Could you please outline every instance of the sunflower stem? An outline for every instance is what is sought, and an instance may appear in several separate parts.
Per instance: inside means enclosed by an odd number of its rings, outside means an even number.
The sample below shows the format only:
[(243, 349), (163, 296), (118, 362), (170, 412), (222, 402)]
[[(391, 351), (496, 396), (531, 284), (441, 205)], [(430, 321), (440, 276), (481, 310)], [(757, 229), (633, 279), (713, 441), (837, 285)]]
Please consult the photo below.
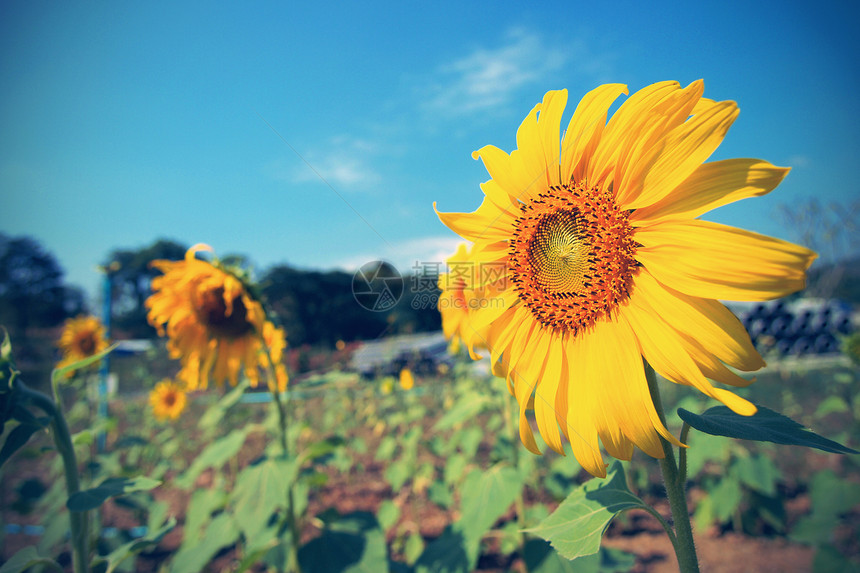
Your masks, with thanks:
[[(69, 497), (80, 491), (80, 483), (75, 452), (67, 422), (57, 402), (41, 392), (30, 389), (21, 380), (16, 380), (16, 386), (22, 398), (45, 412), (51, 419), (52, 437), (63, 462), (67, 493)], [(85, 573), (89, 571), (88, 566), (89, 549), (88, 544), (88, 511), (78, 512), (69, 510), (69, 514), (74, 573)], [(52, 384), (54, 395), (58, 396), (56, 384)]]
[[(665, 485), (673, 519), (676, 538), (677, 542), (674, 546), (681, 573), (698, 573), (699, 569), (683, 481), (675, 459), (674, 449), (670, 443), (661, 436), (660, 438), (664, 456), (659, 462)], [(652, 367), (646, 361), (645, 366), (645, 373), (653, 403), (661, 421), (665, 427), (665, 417), (657, 383), (656, 375)]]
[[(288, 435), (289, 422), (286, 393), (285, 400), (281, 399), (274, 363), (268, 346), (263, 335), (259, 332), (259, 339), (267, 359), (266, 363), (267, 383), (277, 408), (279, 420), (279, 436), (281, 448), (285, 459), (290, 458)], [(301, 568), (298, 558), (298, 552), (300, 540), (300, 532), (297, 518), (295, 514), (294, 484), (290, 483), (287, 489), (287, 513), (286, 518), (291, 537), (289, 547), (288, 570), (301, 573)]]
[[(678, 463), (679, 467), (679, 483), (682, 485), (686, 484), (687, 460), (687, 449), (682, 447), (679, 451), (679, 459)], [(687, 422), (683, 422), (679, 440), (681, 443), (686, 445), (689, 433), (691, 428)]]
[[(519, 437), (513, 422), (513, 418), (511, 410), (511, 405), (507, 399), (507, 395), (501, 394), (504, 421), (507, 435), (512, 441), (512, 460), (513, 466), (519, 473), (519, 454), (518, 443)], [(525, 546), (527, 539), (526, 534), (523, 530), (526, 528), (525, 517), (525, 506), (522, 486), (519, 490), (515, 499), (515, 504), (517, 515), (517, 523), (521, 531), (520, 546), (520, 551), (523, 558), (523, 563), (526, 573), (528, 573), (528, 567), (525, 560)]]

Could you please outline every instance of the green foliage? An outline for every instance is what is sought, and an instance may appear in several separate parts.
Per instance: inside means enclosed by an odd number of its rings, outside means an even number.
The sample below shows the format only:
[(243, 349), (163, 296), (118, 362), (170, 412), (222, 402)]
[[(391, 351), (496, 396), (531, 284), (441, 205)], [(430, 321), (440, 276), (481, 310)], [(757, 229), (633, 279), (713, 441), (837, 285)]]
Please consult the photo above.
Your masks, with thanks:
[(529, 573), (619, 573), (629, 571), (636, 562), (633, 555), (617, 550), (602, 548), (595, 554), (579, 558), (573, 561), (560, 556), (547, 541), (540, 539), (531, 539), (525, 544), (524, 557)]
[(94, 568), (98, 567), (99, 571), (104, 566), (104, 573), (112, 573), (125, 561), (146, 549), (156, 546), (176, 525), (176, 520), (171, 517), (169, 521), (161, 528), (152, 530), (145, 536), (139, 539), (134, 540), (120, 546), (107, 555), (103, 556), (98, 556), (93, 560), (92, 564)]
[(101, 360), (111, 352), (118, 347), (118, 343), (115, 343), (102, 351), (93, 355), (62, 367), (54, 369), (51, 376), (53, 383), (57, 383), (62, 380), (65, 375), (76, 370), (84, 368)]
[(384, 573), (388, 571), (388, 559), (384, 533), (380, 528), (373, 515), (365, 512), (356, 512), (341, 517), (335, 513), (323, 516), (325, 525), (321, 535), (304, 545), (299, 552), (299, 560), (303, 571), (324, 571), (350, 573)]
[(460, 398), (454, 407), (443, 415), (436, 423), (433, 428), (434, 431), (439, 431), (448, 430), (458, 425), (461, 425), (470, 420), (486, 409), (491, 402), (491, 397), (485, 394), (478, 393), (477, 391), (471, 391)]
[(18, 424), (5, 435), (5, 439), (3, 445), (0, 449), (0, 468), (16, 452), (25, 445), (34, 434), (49, 427), (49, 419), (46, 417), (35, 417), (28, 411), (22, 407), (15, 405), (12, 410), (12, 414), (9, 419), (18, 421)]
[(137, 491), (149, 490), (161, 485), (161, 481), (152, 479), (145, 476), (140, 476), (133, 478), (109, 478), (105, 480), (97, 487), (75, 493), (70, 496), (66, 504), (67, 508), (71, 511), (82, 512), (97, 508), (108, 498), (122, 495)]
[(860, 503), (860, 489), (856, 484), (840, 478), (830, 470), (824, 470), (814, 475), (811, 486), (811, 500), (812, 512), (800, 520), (791, 531), (791, 538), (805, 543), (816, 544), (823, 544), (831, 541), (832, 528), (840, 516), (849, 512), (852, 508)]
[[(647, 498), (659, 491), (651, 467), (637, 455), (627, 471), (614, 463), (607, 478), (578, 486), (582, 469), (572, 457), (528, 455), (504, 413), (514, 404), (502, 380), (484, 380), (458, 365), (456, 379), (420, 384), (412, 391), (380, 395), (377, 382), (336, 375), (319, 376), (289, 392), (289, 458), (283, 455), (278, 436), (278, 416), (274, 406), (244, 403), (245, 382), (220, 397), (213, 392), (193, 397), (196, 410), (174, 424), (154, 424), (143, 406), (125, 405), (120, 427), (132, 431), (112, 442), (111, 451), (93, 455), (85, 437), (95, 435), (91, 404), (77, 395), (69, 417), (80, 441), (77, 449), (93, 472), (84, 477), (88, 509), (114, 494), (104, 492), (105, 477), (142, 475), (165, 482), (155, 495), (174, 489), (189, 491), (180, 548), (165, 559), (164, 571), (208, 570), (219, 552), (235, 556), (229, 567), (233, 571), (285, 570), (295, 549), (305, 571), (473, 571), (488, 549), (514, 564), (521, 557), (531, 573), (625, 571), (633, 567), (633, 556), (598, 546), (613, 517), (627, 509), (645, 507), (624, 482)], [(787, 522), (783, 496), (809, 477), (789, 474), (773, 446), (743, 443), (693, 431), (685, 458), (689, 481), (705, 494), (697, 504), (695, 516), (701, 527), (730, 524), (737, 531), (763, 533), (784, 532)], [(142, 490), (128, 493), (123, 485), (112, 503), (148, 527), (149, 534), (135, 541), (126, 533), (100, 541), (95, 571), (132, 571), (136, 552), (152, 550), (175, 508)], [(826, 571), (855, 566), (832, 529), (847, 509), (826, 501), (825, 489), (844, 502), (851, 501), (850, 480), (839, 478), (813, 487), (812, 512), (792, 529), (792, 539), (816, 545), (816, 569)], [(330, 510), (307, 512), (331, 494), (331, 481), (365, 487), (364, 471), (381, 473), (385, 482), (372, 494), (386, 496), (373, 516), (362, 512), (342, 515)], [(808, 400), (795, 386), (784, 385), (798, 406), (797, 419), (839, 424), (855, 405), (849, 382), (834, 379), (842, 393), (823, 386), (818, 400)], [(21, 554), (20, 560), (58, 553), (56, 546), (67, 534), (64, 488), (52, 487), (39, 501), (39, 514), (63, 516), (45, 521), (48, 528), (39, 549)], [(437, 538), (424, 541), (421, 504), (428, 500), (455, 518)], [(5, 437), (26, 423), (35, 426), (30, 443), (39, 445), (41, 421), (31, 417), (12, 420)], [(299, 531), (315, 530), (310, 542), (292, 545), (290, 512)], [(563, 501), (553, 514), (542, 501), (548, 493)], [(702, 398), (683, 401), (690, 410), (700, 411)], [(698, 417), (714, 422), (709, 411)]]
[(31, 546), (23, 548), (16, 553), (0, 567), (0, 573), (20, 573), (32, 568), (41, 566), (46, 568), (50, 571), (63, 572), (63, 568), (58, 564), (52, 560), (40, 556), (36, 548)]
[(401, 510), (392, 500), (386, 499), (380, 505), (376, 517), (381, 528), (386, 531), (395, 525), (400, 516)]
[(718, 406), (709, 409), (701, 415), (697, 415), (682, 408), (678, 410), (678, 415), (693, 428), (709, 434), (749, 440), (774, 442), (780, 444), (805, 446), (822, 450), (830, 453), (853, 454), (860, 453), (831, 440), (824, 438), (805, 428), (800, 424), (781, 414), (762, 406), (758, 406), (758, 412), (752, 416), (742, 416), (733, 412), (725, 406)]
[(610, 467), (605, 479), (597, 478), (590, 480), (572, 492), (551, 515), (535, 527), (526, 530), (550, 542), (560, 555), (568, 559), (574, 559), (596, 553), (599, 549), (602, 536), (612, 519), (620, 512), (635, 508), (646, 508), (645, 504), (627, 488), (626, 477), (622, 465), (615, 461)]
[(266, 458), (242, 470), (237, 477), (236, 482), (230, 494), (230, 506), (232, 514), (249, 547), (254, 548), (264, 539), (263, 532), (267, 527), (272, 515), (287, 507), (287, 489), (297, 477), (298, 469), (295, 461), (278, 458)]
[(211, 467), (219, 468), (236, 455), (244, 443), (249, 432), (253, 428), (245, 427), (232, 430), (227, 436), (218, 439), (209, 444), (193, 462), (186, 472), (176, 480), (176, 485), (184, 490), (192, 487), (199, 474)]
[(228, 513), (220, 513), (211, 520), (205, 527), (202, 537), (198, 543), (188, 544), (183, 544), (171, 562), (170, 571), (177, 573), (192, 571), (202, 571), (206, 565), (222, 548), (234, 544), (239, 537), (240, 531), (233, 517)]

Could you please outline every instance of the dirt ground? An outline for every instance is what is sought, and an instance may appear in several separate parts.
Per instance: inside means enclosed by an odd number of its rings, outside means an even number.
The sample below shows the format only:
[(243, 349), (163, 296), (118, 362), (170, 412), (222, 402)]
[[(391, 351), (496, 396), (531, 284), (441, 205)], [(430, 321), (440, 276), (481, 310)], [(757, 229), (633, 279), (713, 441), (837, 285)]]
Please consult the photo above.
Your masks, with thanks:
[[(401, 491), (393, 492), (384, 478), (384, 464), (373, 460), (375, 445), (368, 435), (368, 453), (354, 456), (354, 467), (344, 475), (328, 467), (329, 482), (311, 494), (308, 513), (313, 516), (332, 506), (342, 514), (361, 510), (376, 513), (384, 499), (392, 499), (401, 509), (399, 522), (388, 531), (390, 543), (398, 532), (417, 532), (428, 542), (440, 535), (447, 525), (457, 518), (456, 510), (445, 510), (430, 501), (424, 492), (416, 493), (408, 482)], [(701, 571), (709, 573), (734, 573), (740, 571), (786, 573), (811, 571), (815, 549), (790, 541), (783, 536), (754, 537), (713, 528), (695, 533)], [(644, 512), (630, 512), (625, 519), (614, 521), (604, 538), (604, 546), (633, 553), (636, 557), (633, 573), (667, 573), (679, 570), (669, 541), (656, 519)], [(30, 477), (45, 479), (46, 466), (44, 458), (13, 458), (0, 477), (0, 498), (2, 523), (38, 524), (41, 516), (20, 514), (12, 509), (17, 484)], [(163, 539), (159, 547), (138, 558), (137, 569), (142, 572), (154, 572), (171, 557), (181, 543), (183, 515), (190, 493), (162, 486), (153, 491), (154, 498), (168, 502), (180, 524)], [(487, 543), (477, 569), (484, 572), (525, 571), (524, 565), (517, 556), (509, 557), (493, 551), (493, 543)], [(104, 526), (127, 529), (140, 523), (128, 509), (109, 501), (103, 507), (102, 521)], [(22, 532), (4, 535), (0, 548), (0, 563), (25, 546), (35, 544), (39, 538)], [(790, 524), (809, 511), (809, 497), (804, 491), (785, 499)], [(231, 549), (220, 553), (206, 570), (211, 572), (229, 571), (238, 563), (237, 552)], [(239, 465), (247, 463), (262, 451), (262, 436), (253, 434), (242, 450)], [(526, 503), (540, 502), (554, 510), (553, 500), (533, 490), (527, 490)], [(644, 496), (668, 520), (669, 508), (665, 501)], [(197, 487), (208, 487), (213, 479), (211, 470), (200, 475)], [(517, 518), (512, 507), (498, 522), (497, 527)], [(309, 524), (302, 534), (307, 540), (319, 532)], [(68, 554), (60, 556), (60, 561), (70, 570)]]

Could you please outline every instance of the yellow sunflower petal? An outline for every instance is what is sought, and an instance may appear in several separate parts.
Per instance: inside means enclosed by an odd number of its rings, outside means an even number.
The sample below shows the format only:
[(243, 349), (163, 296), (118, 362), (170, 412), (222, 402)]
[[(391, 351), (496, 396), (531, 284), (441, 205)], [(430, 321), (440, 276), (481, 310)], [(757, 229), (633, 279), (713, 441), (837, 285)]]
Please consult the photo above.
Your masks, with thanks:
[(635, 257), (663, 284), (688, 295), (721, 300), (758, 301), (784, 296), (802, 289), (805, 285), (805, 272), (816, 256), (812, 251), (794, 244), (735, 228), (699, 220), (687, 221), (666, 221), (638, 229), (635, 236), (641, 246)]
[(631, 216), (631, 223), (635, 226), (642, 226), (670, 218), (681, 219), (692, 219), (716, 208), (745, 198), (767, 194), (777, 186), (787, 174), (790, 169), (777, 167), (765, 161), (754, 159), (728, 159), (701, 165), (685, 180), (661, 200), (648, 206), (636, 210)]
[(685, 349), (694, 361), (706, 378), (725, 384), (737, 387), (747, 387), (755, 381), (755, 377), (748, 379), (742, 377), (729, 370), (723, 362), (716, 357), (704, 346), (692, 336), (681, 333), (681, 342)]
[(606, 477), (606, 467), (599, 449), (597, 430), (592, 420), (593, 416), (593, 404), (587, 393), (592, 387), (590, 383), (598, 383), (603, 382), (583, 378), (583, 372), (591, 357), (586, 352), (584, 346), (587, 337), (574, 337), (566, 347), (568, 368), (572, 375), (571, 386), (568, 390), (567, 402), (568, 408), (565, 423), (562, 428), (576, 460), (591, 474), (598, 477)]
[(507, 308), (490, 327), (487, 334), (487, 346), (490, 351), (493, 375), (507, 379), (510, 359), (510, 350), (514, 336), (526, 318), (522, 313), (522, 309), (518, 307)]
[[(514, 170), (510, 156), (504, 151), (493, 145), (487, 145), (472, 153), (473, 160), (481, 159), (491, 178), (497, 187), (493, 188), (490, 193), (484, 191), (487, 196), (493, 196), (493, 201), (501, 206), (514, 203), (515, 199), (523, 187), (529, 184), (526, 174)], [(504, 192), (508, 197), (507, 201), (498, 191)]]
[(498, 241), (507, 240), (509, 236), (505, 224), (511, 217), (507, 212), (502, 210), (493, 202), (485, 198), (481, 205), (473, 213), (461, 213), (451, 212), (447, 213), (439, 212), (434, 201), (433, 207), (441, 221), (460, 236), (472, 241)]
[(658, 315), (637, 292), (630, 299), (630, 304), (626, 306), (623, 315), (635, 332), (642, 354), (652, 367), (664, 377), (676, 383), (693, 386), (705, 394), (722, 402), (738, 414), (748, 416), (756, 413), (756, 407), (748, 401), (728, 391), (713, 387), (705, 378), (679, 340), (680, 334), (663, 320)]
[(587, 93), (579, 103), (569, 123), (563, 139), (561, 150), (561, 172), (563, 177), (579, 180), (586, 177), (587, 164), (603, 132), (606, 123), (608, 111), (614, 101), (622, 94), (628, 94), (627, 86), (620, 84), (606, 84)]
[(566, 409), (566, 404), (560, 405), (557, 401), (558, 390), (561, 385), (567, 383), (569, 377), (562, 337), (550, 332), (546, 337), (548, 341), (548, 345), (544, 371), (538, 382), (535, 390), (534, 405), (535, 416), (540, 433), (547, 445), (559, 454), (565, 455), (559, 430), (558, 413), (561, 405)]
[[(526, 448), (536, 454), (541, 454), (540, 450), (535, 441), (531, 427), (526, 415), (526, 411), (540, 379), (546, 362), (535, 360), (519, 360), (511, 370), (510, 377), (513, 382), (516, 398), (519, 405), (519, 431), (521, 439)], [(540, 355), (545, 356), (549, 350), (551, 335), (539, 328), (535, 328), (532, 332), (529, 341), (534, 351)]]
[[(600, 433), (609, 452), (610, 434), (611, 440), (620, 451), (618, 455), (610, 453), (619, 459), (630, 459), (633, 443), (652, 457), (664, 457), (658, 433), (674, 443), (678, 443), (660, 420), (650, 396), (635, 335), (626, 323), (621, 321), (603, 321), (596, 326), (591, 342), (594, 356), (592, 362), (597, 370), (597, 377), (602, 381), (597, 386), (601, 409), (607, 416), (607, 429)], [(621, 433), (615, 433), (616, 426)]]
[(659, 284), (645, 267), (636, 278), (636, 288), (639, 295), (668, 323), (681, 332), (700, 341), (702, 345), (721, 360), (739, 369), (747, 371), (757, 370), (766, 364), (754, 347), (746, 330), (734, 314), (718, 301), (692, 297)]
[(731, 125), (737, 117), (739, 111), (735, 102), (727, 101), (714, 106), (702, 114), (695, 115), (676, 129), (666, 138), (660, 154), (647, 162), (644, 178), (639, 189), (634, 186), (630, 186), (631, 193), (625, 197), (619, 196), (619, 204), (625, 209), (635, 209), (653, 204), (664, 197), (684, 181), (709, 157), (722, 141)]
[(674, 91), (680, 89), (680, 84), (674, 80), (652, 84), (634, 93), (622, 104), (609, 121), (602, 133), (598, 144), (588, 162), (586, 173), (586, 179), (594, 184), (604, 182), (614, 171), (620, 155), (626, 151), (628, 141), (635, 138), (642, 123), (648, 120), (651, 108)]
[(561, 139), (560, 130), (560, 124), (563, 112), (567, 102), (568, 94), (567, 90), (558, 90), (546, 92), (540, 108), (538, 123), (538, 140), (543, 153), (543, 162), (546, 167), (548, 185), (557, 184), (562, 182), (560, 174), (560, 143)]
[(619, 154), (614, 176), (617, 204), (624, 206), (641, 195), (647, 179), (652, 173), (660, 159), (671, 147), (671, 137), (679, 131), (689, 128), (690, 122), (685, 123), (704, 89), (704, 83), (699, 80), (682, 89), (671, 91), (652, 107), (651, 113), (636, 118), (637, 126), (631, 126), (631, 136), (623, 152)]

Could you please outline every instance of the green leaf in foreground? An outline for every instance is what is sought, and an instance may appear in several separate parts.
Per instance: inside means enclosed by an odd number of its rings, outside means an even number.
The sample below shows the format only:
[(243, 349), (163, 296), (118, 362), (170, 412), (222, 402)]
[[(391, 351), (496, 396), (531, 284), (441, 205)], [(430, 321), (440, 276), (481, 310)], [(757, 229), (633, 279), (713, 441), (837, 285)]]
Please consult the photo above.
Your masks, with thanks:
[(151, 490), (161, 484), (161, 480), (156, 480), (143, 476), (133, 478), (108, 478), (98, 486), (94, 488), (78, 492), (70, 496), (66, 504), (68, 510), (81, 512), (97, 508), (108, 498), (137, 491)]
[(295, 462), (280, 458), (267, 458), (258, 463), (247, 467), (239, 474), (231, 494), (234, 518), (238, 526), (245, 536), (249, 547), (256, 547), (259, 540), (263, 538), (262, 533), (265, 529), (272, 514), (286, 506), (288, 488), (296, 478), (297, 470)]
[(161, 541), (176, 525), (175, 517), (171, 517), (161, 528), (151, 531), (145, 536), (139, 539), (133, 540), (120, 546), (107, 555), (95, 558), (93, 562), (94, 566), (104, 563), (106, 566), (105, 573), (112, 573), (119, 568), (120, 564), (127, 559), (145, 550), (158, 545)]
[(17, 451), (27, 443), (32, 435), (47, 427), (47, 423), (37, 423), (35, 424), (22, 422), (9, 432), (0, 452), (0, 467)]
[(386, 573), (388, 569), (388, 559), (384, 533), (380, 528), (373, 515), (365, 512), (355, 512), (350, 514), (336, 517), (327, 521), (321, 535), (302, 546), (299, 551), (299, 560), (303, 571), (336, 571), (344, 573), (353, 573), (371, 572)]
[(421, 573), (454, 573), (474, 570), (478, 560), (481, 540), (494, 524), (510, 507), (523, 486), (522, 476), (514, 469), (503, 464), (498, 464), (485, 471), (474, 470), (467, 476), (460, 490), (461, 504), (461, 517), (457, 522), (447, 528), (442, 535), (428, 544), (416, 562), (416, 572)]
[(101, 359), (118, 347), (119, 343), (114, 343), (103, 351), (81, 360), (65, 366), (61, 368), (57, 368), (53, 370), (51, 376), (52, 382), (56, 382), (62, 379), (65, 374), (78, 369), (83, 368), (101, 360)]
[(615, 549), (601, 548), (598, 553), (578, 559), (574, 562), (559, 556), (546, 541), (539, 539), (529, 539), (526, 543), (524, 549), (524, 557), (529, 573), (603, 573), (626, 572), (631, 570), (635, 563), (635, 557), (631, 554)]
[(55, 571), (64, 571), (56, 562), (46, 558), (40, 557), (35, 547), (29, 546), (20, 550), (16, 553), (0, 567), (0, 573), (20, 573), (38, 565), (48, 568), (42, 570)]
[(606, 479), (594, 478), (573, 491), (552, 514), (535, 527), (526, 531), (549, 541), (559, 554), (568, 559), (574, 559), (598, 552), (602, 536), (612, 519), (620, 512), (635, 508), (646, 508), (645, 504), (627, 488), (623, 466), (617, 461), (610, 467)]
[(692, 427), (706, 434), (758, 441), (767, 441), (780, 444), (804, 446), (819, 449), (827, 452), (845, 454), (851, 453), (856, 454), (860, 452), (844, 446), (834, 441), (824, 438), (805, 428), (800, 424), (781, 414), (762, 406), (757, 406), (758, 412), (752, 416), (743, 416), (735, 413), (725, 406), (715, 406), (698, 415), (681, 408), (677, 409), (679, 417)]

